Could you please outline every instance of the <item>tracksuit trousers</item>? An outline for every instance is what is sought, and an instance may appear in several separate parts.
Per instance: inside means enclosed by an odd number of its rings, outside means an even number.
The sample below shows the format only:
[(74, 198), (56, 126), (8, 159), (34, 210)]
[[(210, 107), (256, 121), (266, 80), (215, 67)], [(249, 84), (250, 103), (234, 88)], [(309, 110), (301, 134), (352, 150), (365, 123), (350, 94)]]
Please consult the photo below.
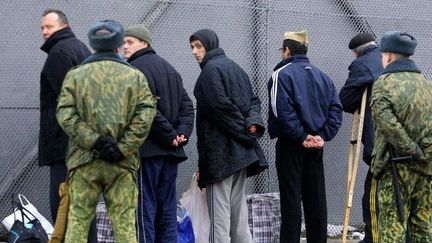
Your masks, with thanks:
[(325, 186), (323, 163), (323, 149), (311, 149), (305, 148), (300, 144), (296, 144), (279, 138), (276, 145), (276, 166), (279, 183), (282, 222), (280, 236), (280, 242), (287, 243), (299, 243), (300, 239), (302, 219), (301, 202), (303, 202), (303, 206), (305, 218), (307, 242), (312, 243), (319, 243), (326, 242), (327, 236), (327, 212)]
[(248, 223), (248, 211), (245, 194), (246, 168), (240, 171), (223, 180), (206, 186), (206, 192), (210, 222), (209, 243), (253, 243), (252, 238)]
[(142, 163), (138, 173), (138, 185), (139, 193), (138, 200), (137, 223), (138, 243), (177, 243), (177, 223), (176, 182), (178, 166), (178, 161), (175, 157), (169, 156), (157, 156), (159, 157), (141, 158)]

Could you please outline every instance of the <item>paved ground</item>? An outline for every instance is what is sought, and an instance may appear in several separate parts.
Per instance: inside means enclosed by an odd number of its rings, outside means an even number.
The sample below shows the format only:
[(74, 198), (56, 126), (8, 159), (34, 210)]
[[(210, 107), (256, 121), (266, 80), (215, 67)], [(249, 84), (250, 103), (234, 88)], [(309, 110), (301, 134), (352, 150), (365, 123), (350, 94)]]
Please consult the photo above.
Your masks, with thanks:
[[(343, 241), (341, 240), (329, 239), (328, 238), (327, 243), (340, 243)], [(358, 240), (347, 240), (347, 243), (357, 243), (360, 241)], [(301, 243), (306, 243), (306, 240), (301, 240)]]
[[(327, 243), (340, 243), (343, 241), (339, 240), (335, 240), (331, 239), (332, 240), (328, 240)], [(347, 240), (347, 243), (356, 243), (360, 240)], [(306, 240), (301, 240), (301, 243), (306, 243)], [(6, 243), (4, 242), (0, 242), (1, 243)]]

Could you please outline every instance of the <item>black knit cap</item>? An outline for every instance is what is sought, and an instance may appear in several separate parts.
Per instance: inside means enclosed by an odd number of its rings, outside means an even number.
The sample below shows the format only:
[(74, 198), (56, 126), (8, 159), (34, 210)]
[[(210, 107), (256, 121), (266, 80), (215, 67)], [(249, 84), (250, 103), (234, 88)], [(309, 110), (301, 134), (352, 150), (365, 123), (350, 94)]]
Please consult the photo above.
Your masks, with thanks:
[(369, 42), (375, 41), (375, 37), (371, 34), (369, 33), (360, 33), (353, 37), (349, 43), (349, 49), (352, 50), (356, 49), (356, 48)]
[(199, 40), (203, 45), (205, 49), (207, 52), (214, 49), (219, 48), (219, 40), (217, 35), (213, 30), (207, 29), (202, 29), (195, 32), (195, 33), (190, 36), (190, 43), (195, 38)]

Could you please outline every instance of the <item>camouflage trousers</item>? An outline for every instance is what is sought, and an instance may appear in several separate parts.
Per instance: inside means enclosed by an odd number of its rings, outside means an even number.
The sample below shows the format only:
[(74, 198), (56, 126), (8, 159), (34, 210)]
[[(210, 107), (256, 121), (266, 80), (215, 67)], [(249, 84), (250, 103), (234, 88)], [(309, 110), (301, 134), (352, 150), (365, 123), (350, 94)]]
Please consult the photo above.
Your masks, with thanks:
[(432, 243), (432, 181), (430, 176), (422, 175), (412, 170), (403, 163), (398, 163), (397, 168), (405, 217), (405, 221), (401, 223), (398, 217), (392, 176), (390, 168), (385, 171), (383, 175), (378, 181), (378, 195), (379, 213), (378, 217), (379, 239), (381, 243), (405, 243), (407, 227), (411, 233), (412, 242)]
[(96, 207), (101, 193), (103, 193), (108, 213), (113, 225), (114, 235), (117, 243), (136, 243), (136, 219), (137, 197), (138, 192), (137, 187), (135, 173), (132, 171), (104, 161), (96, 160), (89, 164), (75, 169), (69, 172), (69, 188), (70, 202), (65, 243), (86, 243), (90, 224), (95, 215)]

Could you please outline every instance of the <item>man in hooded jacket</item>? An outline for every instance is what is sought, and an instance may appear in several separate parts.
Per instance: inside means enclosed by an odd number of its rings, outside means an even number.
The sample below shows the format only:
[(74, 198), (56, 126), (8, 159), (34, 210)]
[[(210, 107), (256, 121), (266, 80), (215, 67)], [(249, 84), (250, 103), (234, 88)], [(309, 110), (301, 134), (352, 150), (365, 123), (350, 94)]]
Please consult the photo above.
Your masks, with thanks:
[(224, 52), (219, 46), (219, 39), (214, 31), (207, 29), (201, 29), (190, 36), (190, 40), (192, 51), (201, 68), (201, 72), (195, 85), (194, 92), (197, 102), (197, 116), (196, 121), (198, 142), (197, 142), (199, 158), (198, 164), (200, 173), (198, 183), (200, 187), (206, 187), (208, 205), (210, 220), (210, 232), (209, 239), (210, 243), (219, 242), (252, 243), (252, 239), (248, 224), (248, 213), (245, 195), (245, 185), (246, 177), (255, 175), (269, 167), (257, 140), (264, 132), (264, 124), (260, 114), (261, 106), (259, 98), (253, 94), (252, 87), (248, 76), (240, 66), (226, 56)]

